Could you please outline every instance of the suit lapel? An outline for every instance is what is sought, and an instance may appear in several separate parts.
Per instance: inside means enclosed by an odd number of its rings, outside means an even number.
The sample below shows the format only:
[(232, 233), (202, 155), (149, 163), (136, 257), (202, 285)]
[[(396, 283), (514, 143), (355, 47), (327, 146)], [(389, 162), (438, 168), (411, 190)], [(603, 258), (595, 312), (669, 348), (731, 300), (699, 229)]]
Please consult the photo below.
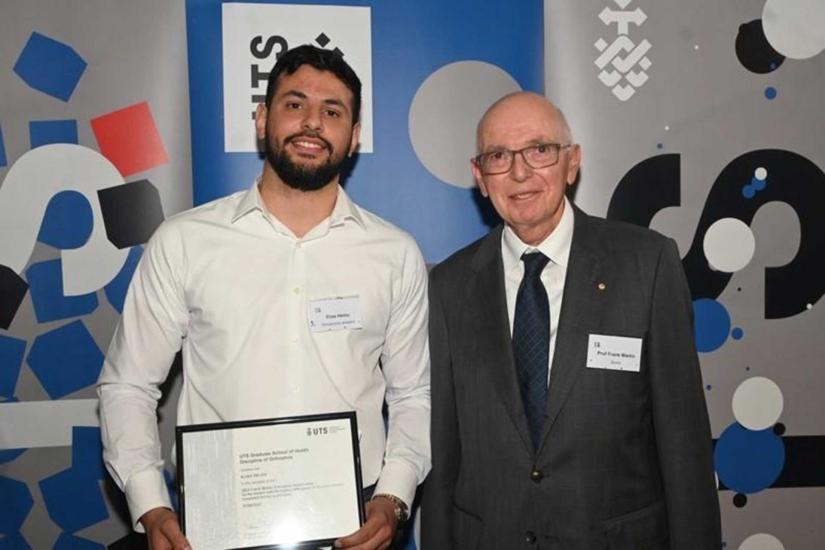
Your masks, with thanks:
[(601, 312), (598, 296), (598, 285), (602, 269), (601, 260), (593, 250), (596, 243), (591, 234), (590, 222), (586, 214), (574, 206), (575, 218), (574, 232), (566, 278), (555, 348), (551, 367), (546, 420), (544, 425), (540, 452), (578, 376), (585, 367), (587, 349), (588, 327), (598, 326)]
[(532, 454), (532, 444), (520, 394), (513, 357), (507, 309), (501, 249), (501, 235), (502, 227), (498, 227), (486, 237), (473, 260), (475, 275), (468, 283), (468, 304), (474, 304), (473, 323), (479, 369), (484, 369), (496, 390), (510, 418), (521, 437), (526, 449)]

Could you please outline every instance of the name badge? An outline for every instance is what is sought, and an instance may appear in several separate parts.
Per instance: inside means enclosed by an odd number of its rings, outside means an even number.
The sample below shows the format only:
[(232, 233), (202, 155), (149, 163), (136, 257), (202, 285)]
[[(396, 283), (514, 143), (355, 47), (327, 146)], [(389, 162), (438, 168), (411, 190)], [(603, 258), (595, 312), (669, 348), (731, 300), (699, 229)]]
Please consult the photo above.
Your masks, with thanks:
[(590, 368), (639, 372), (641, 361), (642, 339), (638, 338), (590, 334), (588, 342), (588, 350), (586, 366)]
[(312, 332), (323, 332), (348, 329), (362, 329), (362, 323), (359, 295), (310, 300), (309, 304), (309, 326)]

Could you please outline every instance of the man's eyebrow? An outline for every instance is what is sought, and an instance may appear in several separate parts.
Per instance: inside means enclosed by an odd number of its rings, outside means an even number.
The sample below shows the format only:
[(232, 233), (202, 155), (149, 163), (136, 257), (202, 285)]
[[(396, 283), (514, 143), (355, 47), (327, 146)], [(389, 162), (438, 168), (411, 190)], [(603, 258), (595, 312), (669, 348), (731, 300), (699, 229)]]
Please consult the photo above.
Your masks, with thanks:
[(343, 109), (347, 109), (347, 105), (342, 101), (338, 99), (334, 98), (324, 99), (324, 103), (328, 105), (332, 105), (337, 106)]
[(288, 90), (279, 95), (282, 97), (296, 97), (302, 99), (307, 99), (308, 96), (304, 93), (298, 90), (291, 89), (293, 90)]
[(506, 151), (509, 149), (508, 148), (501, 145), (491, 145), (488, 147), (484, 148), (484, 150), (480, 152), (483, 154)]
[[(303, 92), (299, 90), (291, 89), (283, 92), (279, 97), (282, 98), (289, 97), (293, 97), (305, 100), (309, 97)], [(329, 105), (336, 106), (348, 112), (349, 108), (347, 104), (341, 100), (334, 98), (328, 98), (323, 100), (323, 104)]]

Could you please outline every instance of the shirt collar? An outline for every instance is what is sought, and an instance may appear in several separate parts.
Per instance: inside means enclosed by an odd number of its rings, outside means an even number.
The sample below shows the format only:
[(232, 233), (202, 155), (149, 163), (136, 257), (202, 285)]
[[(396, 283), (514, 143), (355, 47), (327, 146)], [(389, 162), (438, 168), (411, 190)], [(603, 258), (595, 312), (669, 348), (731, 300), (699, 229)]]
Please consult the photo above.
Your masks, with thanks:
[[(338, 192), (334, 208), (328, 219), (330, 227), (341, 225), (347, 220), (354, 220), (363, 230), (366, 226), (364, 220), (357, 206), (348, 196), (340, 185), (338, 185)], [(260, 194), (259, 187), (261, 178), (259, 175), (239, 202), (231, 221), (234, 223), (239, 219), (252, 211), (267, 212)]]
[(258, 188), (258, 185), (260, 181), (260, 175), (254, 180), (252, 185), (242, 197), (231, 220), (233, 223), (250, 212), (257, 211), (265, 212)]
[(574, 222), (574, 213), (571, 205), (565, 195), (562, 216), (556, 228), (540, 243), (536, 246), (531, 246), (524, 243), (509, 226), (505, 226), (502, 235), (502, 259), (505, 272), (520, 264), (522, 254), (529, 250), (539, 250), (555, 264), (565, 268), (568, 263), (572, 241)]

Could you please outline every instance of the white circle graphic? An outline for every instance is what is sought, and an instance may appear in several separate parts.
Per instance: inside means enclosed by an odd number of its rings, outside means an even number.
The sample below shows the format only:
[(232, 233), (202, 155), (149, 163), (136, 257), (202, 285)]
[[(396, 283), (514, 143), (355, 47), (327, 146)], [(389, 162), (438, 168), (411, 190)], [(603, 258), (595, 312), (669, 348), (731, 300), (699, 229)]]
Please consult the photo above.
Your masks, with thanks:
[(804, 59), (812, 57), (825, 50), (825, 4), (820, 0), (767, 0), (764, 6), (762, 16), (762, 23), (765, 35), (771, 46), (782, 55), (792, 59)]
[(734, 392), (732, 400), (732, 407), (734, 416), (739, 424), (750, 430), (758, 431), (769, 428), (777, 422), (783, 410), (784, 402), (781, 390), (777, 384), (765, 377), (752, 377), (741, 383)]
[(470, 159), (476, 152), (476, 127), (481, 117), (490, 105), (504, 95), (521, 89), (518, 83), (506, 72), (497, 66), (479, 61), (462, 61), (446, 65), (433, 72), (421, 85), (413, 98), (409, 113), (409, 134), (414, 151), (425, 168), (437, 178), (451, 185), (463, 188), (472, 188), (475, 184), (470, 169)]
[(766, 168), (762, 167), (759, 167), (755, 170), (754, 175), (756, 179), (762, 181), (766, 180), (768, 173)]
[(722, 218), (711, 225), (705, 234), (703, 242), (704, 253), (711, 267), (718, 271), (732, 273), (745, 267), (752, 259), (755, 249), (755, 239), (750, 227), (737, 218)]
[(751, 536), (744, 540), (739, 547), (739, 550), (785, 550), (783, 544), (775, 537), (769, 534), (762, 533)]

